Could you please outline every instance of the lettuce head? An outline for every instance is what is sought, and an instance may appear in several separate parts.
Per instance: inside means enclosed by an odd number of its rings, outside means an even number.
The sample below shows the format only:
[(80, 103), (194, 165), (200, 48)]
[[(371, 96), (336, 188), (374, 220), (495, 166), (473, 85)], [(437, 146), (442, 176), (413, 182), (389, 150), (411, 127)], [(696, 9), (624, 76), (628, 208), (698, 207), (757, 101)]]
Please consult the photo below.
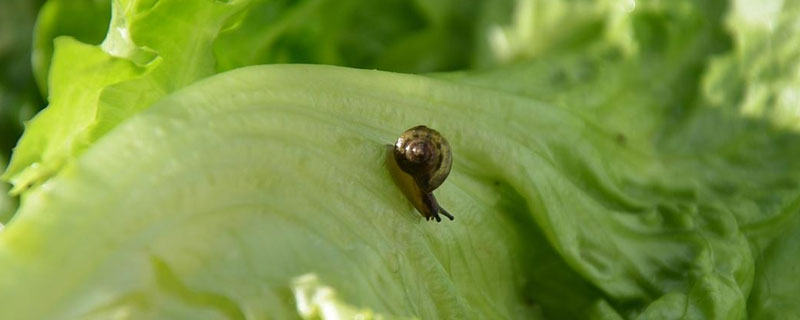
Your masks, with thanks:
[[(39, 11), (33, 42), (32, 72), (49, 104), (27, 124), (2, 177), (11, 187), (0, 186), (0, 212), (10, 219), (0, 233), (0, 318), (17, 319), (665, 319), (791, 319), (800, 317), (800, 271), (795, 260), (800, 256), (800, 108), (800, 2), (773, 0), (614, 0), (400, 1), (162, 0), (50, 1)], [(455, 221), (429, 222), (419, 215), (392, 178), (387, 166), (387, 147), (406, 129), (422, 124), (435, 128), (451, 142), (454, 162), (449, 178), (435, 193), (440, 203), (456, 216)]]

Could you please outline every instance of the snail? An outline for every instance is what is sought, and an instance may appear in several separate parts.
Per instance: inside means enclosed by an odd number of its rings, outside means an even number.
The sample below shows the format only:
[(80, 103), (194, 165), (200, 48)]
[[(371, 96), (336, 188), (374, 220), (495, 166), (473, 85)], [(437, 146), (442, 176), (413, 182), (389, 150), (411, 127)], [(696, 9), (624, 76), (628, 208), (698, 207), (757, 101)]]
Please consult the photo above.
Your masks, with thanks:
[(400, 136), (392, 147), (391, 154), (388, 158), (390, 172), (407, 197), (426, 220), (434, 219), (438, 222), (442, 221), (439, 214), (446, 216), (449, 220), (454, 220), (453, 216), (439, 205), (432, 192), (442, 184), (449, 174), (452, 163), (452, 157), (450, 145), (444, 137), (438, 132), (425, 126), (420, 125), (407, 130)]

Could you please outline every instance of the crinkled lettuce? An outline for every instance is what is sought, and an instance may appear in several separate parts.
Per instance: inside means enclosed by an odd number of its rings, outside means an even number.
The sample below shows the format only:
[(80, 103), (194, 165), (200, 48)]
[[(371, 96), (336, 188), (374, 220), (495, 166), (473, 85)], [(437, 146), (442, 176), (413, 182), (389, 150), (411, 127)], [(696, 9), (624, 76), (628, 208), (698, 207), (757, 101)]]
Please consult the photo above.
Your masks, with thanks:
[[(800, 252), (800, 138), (796, 131), (800, 33), (800, 5), (784, 1), (576, 1), (389, 1), (383, 7), (368, 1), (116, 1), (104, 42), (94, 46), (69, 37), (56, 37), (48, 79), (48, 107), (28, 125), (4, 175), (24, 201), (0, 236), (0, 318), (236, 318), (515, 319), (774, 319), (799, 317), (800, 274), (793, 262)], [(445, 134), (454, 149), (454, 170), (435, 195), (457, 218), (437, 224), (424, 221), (393, 182), (386, 166), (388, 145), (406, 128), (422, 123)]]
[(38, 17), (34, 31), (31, 60), (34, 77), (41, 92), (46, 96), (48, 91), (48, 76), (54, 49), (54, 38), (61, 36), (68, 36), (89, 44), (96, 44), (101, 43), (107, 32), (111, 13), (111, 1), (107, 0), (48, 0), (38, 12)]
[[(119, 0), (114, 2), (112, 17), (105, 40), (99, 45), (84, 44), (68, 36), (56, 38), (48, 80), (52, 84), (48, 93), (49, 106), (32, 120), (20, 141), (4, 176), (15, 185), (11, 192), (19, 192), (33, 185), (37, 185), (59, 171), (66, 162), (83, 151), (93, 142), (123, 120), (148, 106), (166, 94), (213, 73), (215, 65), (211, 48), (213, 40), (228, 20), (246, 7), (248, 1), (231, 1), (227, 2), (207, 1), (187, 3), (179, 1), (131, 1)], [(165, 30), (170, 30), (171, 36), (165, 36)]]

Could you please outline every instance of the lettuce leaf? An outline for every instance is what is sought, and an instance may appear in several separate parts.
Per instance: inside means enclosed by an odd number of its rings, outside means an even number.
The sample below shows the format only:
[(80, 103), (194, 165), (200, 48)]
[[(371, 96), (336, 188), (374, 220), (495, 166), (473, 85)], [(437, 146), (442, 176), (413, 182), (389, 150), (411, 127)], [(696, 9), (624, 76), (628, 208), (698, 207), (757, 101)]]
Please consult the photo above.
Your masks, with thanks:
[[(106, 316), (126, 309), (140, 316), (194, 317), (196, 311), (229, 314), (289, 314), (293, 305), (286, 297), (290, 279), (311, 271), (339, 290), (347, 301), (384, 313), (425, 318), (530, 316), (537, 314), (587, 317), (597, 312), (644, 317), (740, 318), (746, 314), (745, 302), (753, 282), (754, 258), (745, 233), (737, 226), (737, 211), (729, 209), (713, 188), (683, 171), (698, 158), (657, 157), (620, 142), (614, 134), (572, 112), (526, 98), (413, 76), (319, 66), (273, 66), (245, 68), (210, 78), (166, 98), (112, 132), (43, 187), (29, 194), (12, 227), (3, 232), (0, 265), (25, 272), (8, 272), (0, 286), (18, 288), (0, 300), (24, 309), (2, 308), (17, 317)], [(426, 224), (392, 183), (385, 166), (385, 144), (408, 123), (428, 123), (449, 134), (460, 157), (449, 182), (437, 194), (458, 215), (456, 224)], [(567, 290), (568, 302), (557, 291), (541, 292), (542, 287), (558, 288), (548, 267), (531, 267), (540, 264), (573, 268), (562, 276), (583, 290)], [(24, 301), (37, 301), (53, 307), (27, 308)], [(800, 141), (793, 135), (784, 141), (796, 151)], [(163, 304), (156, 298), (171, 293), (177, 301)], [(765, 216), (756, 205), (749, 213)], [(540, 248), (550, 244), (556, 255)], [(89, 238), (84, 230), (99, 231)], [(24, 258), (34, 251), (37, 259)]]
[[(164, 100), (121, 125), (43, 186), (29, 193), (13, 224), (0, 235), (0, 265), (18, 271), (0, 279), (1, 287), (10, 288), (26, 283), (25, 288), (1, 299), (6, 306), (0, 313), (21, 318), (58, 317), (103, 317), (128, 310), (134, 318), (147, 317), (195, 318), (207, 314), (285, 317), (294, 313), (289, 286), (292, 278), (312, 271), (338, 291), (346, 302), (381, 313), (421, 317), (526, 317), (528, 307), (518, 295), (528, 259), (517, 255), (529, 234), (514, 230), (532, 225), (523, 211), (499, 197), (495, 184), (454, 171), (452, 180), (464, 180), (463, 187), (440, 190), (441, 201), (450, 205), (461, 223), (447, 226), (424, 223), (393, 183), (385, 167), (385, 144), (410, 121), (421, 121), (442, 110), (441, 101), (426, 97), (430, 89), (439, 89), (451, 107), (479, 105), (477, 112), (487, 112), (494, 97), (462, 91), (458, 87), (420, 77), (319, 66), (268, 66), (241, 69), (204, 81)], [(441, 123), (442, 130), (488, 139), (494, 136)], [(520, 113), (531, 108), (510, 96), (505, 100)], [(104, 231), (87, 237), (83, 230), (102, 222)], [(72, 276), (52, 282), (53, 269)], [(564, 112), (542, 106), (535, 107), (555, 116)], [(50, 307), (31, 308), (24, 302), (34, 301)], [(47, 295), (36, 287), (48, 285)], [(147, 156), (169, 152), (169, 157)], [(351, 200), (330, 201), (331, 196)], [(457, 144), (466, 156), (470, 150)], [(23, 258), (34, 251), (36, 259)], [(76, 262), (53, 263), (66, 258)], [(477, 261), (494, 261), (489, 264), (473, 264)], [(400, 105), (409, 111), (398, 114)], [(485, 195), (474, 199), (467, 194)]]
[[(166, 94), (214, 73), (214, 59), (210, 48), (214, 39), (229, 18), (246, 7), (247, 0), (220, 2), (201, 1), (190, 5), (181, 1), (158, 1), (116, 0), (113, 5), (114, 11), (106, 39), (98, 46), (87, 45), (68, 37), (56, 37), (49, 79), (51, 86), (48, 99), (51, 105), (30, 122), (14, 153), (8, 168), (3, 177), (15, 185), (11, 192), (19, 193), (32, 185), (38, 185), (60, 170), (63, 165), (123, 120), (148, 106)], [(171, 30), (170, 36), (165, 37), (163, 30)]]
[(797, 111), (798, 95), (800, 88), (800, 72), (797, 71), (800, 66), (800, 33), (795, 23), (800, 15), (800, 3), (779, 1), (732, 1), (732, 9), (725, 22), (736, 45), (735, 50), (714, 60), (711, 65), (703, 89), (711, 101), (717, 105), (738, 109), (743, 115), (753, 118), (763, 118), (774, 123), (780, 127), (796, 130), (800, 129), (800, 115)]
[(99, 44), (107, 33), (111, 11), (111, 1), (107, 0), (50, 0), (39, 10), (33, 40), (33, 52), (31, 58), (34, 75), (40, 91), (46, 97), (48, 90), (48, 75), (54, 50), (54, 39), (60, 36), (70, 36), (84, 43)]

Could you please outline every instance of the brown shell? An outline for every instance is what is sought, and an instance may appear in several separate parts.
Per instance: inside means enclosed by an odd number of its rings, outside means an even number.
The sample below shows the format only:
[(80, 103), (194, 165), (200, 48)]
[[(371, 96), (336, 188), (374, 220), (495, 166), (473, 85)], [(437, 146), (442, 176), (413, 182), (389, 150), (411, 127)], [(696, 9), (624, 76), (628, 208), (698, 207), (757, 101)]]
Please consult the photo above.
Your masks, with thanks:
[(440, 135), (437, 131), (424, 126), (418, 126), (407, 130), (398, 138), (394, 146), (393, 154), (399, 168), (413, 177), (418, 187), (424, 193), (430, 193), (442, 184), (449, 174), (452, 163), (452, 157), (450, 145), (445, 138)]

